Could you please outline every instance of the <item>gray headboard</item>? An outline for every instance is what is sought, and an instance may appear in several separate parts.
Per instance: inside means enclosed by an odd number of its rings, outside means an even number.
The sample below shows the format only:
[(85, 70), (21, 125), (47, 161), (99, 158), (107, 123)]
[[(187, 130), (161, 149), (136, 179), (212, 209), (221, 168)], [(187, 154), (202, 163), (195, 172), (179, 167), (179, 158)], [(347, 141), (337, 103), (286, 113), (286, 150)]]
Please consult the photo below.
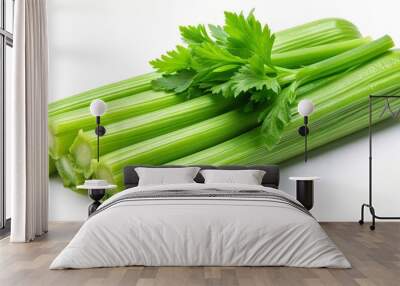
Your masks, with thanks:
[[(203, 169), (214, 169), (237, 170), (254, 169), (258, 170), (262, 170), (266, 171), (262, 181), (262, 185), (267, 187), (278, 188), (279, 186), (279, 181), (280, 177), (279, 172), (279, 167), (275, 165), (267, 165), (245, 166), (237, 166), (233, 165), (225, 166), (218, 166), (218, 167), (206, 165), (195, 165)], [(136, 167), (155, 167), (159, 168), (176, 167), (188, 167), (186, 166), (180, 166), (164, 165), (160, 166), (138, 165), (132, 165), (124, 168), (124, 184), (126, 188), (136, 187), (138, 184), (139, 178), (135, 170)], [(199, 183), (203, 183), (204, 179), (200, 173), (196, 176), (195, 181)]]

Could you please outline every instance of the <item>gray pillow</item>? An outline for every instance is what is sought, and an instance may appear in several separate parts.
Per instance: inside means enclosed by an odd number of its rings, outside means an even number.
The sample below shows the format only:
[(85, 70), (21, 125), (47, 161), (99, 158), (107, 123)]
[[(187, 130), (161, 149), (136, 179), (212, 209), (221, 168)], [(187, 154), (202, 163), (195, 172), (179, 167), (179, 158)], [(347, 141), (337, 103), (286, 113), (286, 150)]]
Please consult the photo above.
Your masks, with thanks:
[(201, 168), (197, 167), (193, 167), (171, 168), (154, 168), (138, 167), (134, 169), (138, 175), (139, 179), (138, 185), (141, 186), (153, 185), (176, 184), (195, 183), (194, 179)]
[(221, 170), (207, 169), (200, 172), (204, 179), (206, 184), (211, 183), (217, 183), (238, 184), (257, 185), (261, 185), (264, 176), (266, 172), (261, 170)]

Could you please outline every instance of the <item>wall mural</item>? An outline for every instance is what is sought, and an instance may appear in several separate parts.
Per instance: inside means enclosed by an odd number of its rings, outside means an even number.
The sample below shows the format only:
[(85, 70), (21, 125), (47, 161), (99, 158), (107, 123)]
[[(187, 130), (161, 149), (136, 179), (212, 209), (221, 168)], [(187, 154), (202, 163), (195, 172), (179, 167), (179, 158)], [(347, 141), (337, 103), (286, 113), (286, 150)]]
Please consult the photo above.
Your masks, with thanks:
[[(87, 178), (101, 178), (122, 187), (122, 170), (124, 166), (134, 164), (180, 164), (184, 165), (197, 164), (228, 165), (276, 164), (301, 154), (304, 150), (304, 139), (298, 133), (298, 129), (303, 123), (303, 117), (297, 112), (297, 103), (302, 99), (309, 99), (315, 104), (315, 111), (310, 115), (308, 149), (314, 149), (362, 129), (368, 126), (368, 95), (395, 92), (400, 86), (400, 51), (390, 50), (394, 44), (389, 35), (376, 39), (363, 37), (355, 25), (344, 19), (323, 19), (272, 33), (266, 25), (260, 23), (252, 12), (247, 15), (225, 12), (225, 22), (224, 26), (212, 25), (203, 25), (179, 27), (183, 43), (150, 63), (155, 69), (154, 73), (146, 74), (104, 86), (62, 99), (49, 104), (49, 144), (50, 174), (60, 176), (65, 186), (73, 190)], [(107, 103), (107, 111), (101, 118), (101, 122), (106, 128), (106, 133), (100, 140), (100, 158), (97, 162), (97, 137), (94, 131), (95, 121), (89, 110), (90, 103), (96, 99), (100, 99)], [(383, 120), (388, 116), (379, 117), (379, 107), (373, 117), (374, 123)], [(400, 100), (392, 103), (395, 109), (400, 108)]]

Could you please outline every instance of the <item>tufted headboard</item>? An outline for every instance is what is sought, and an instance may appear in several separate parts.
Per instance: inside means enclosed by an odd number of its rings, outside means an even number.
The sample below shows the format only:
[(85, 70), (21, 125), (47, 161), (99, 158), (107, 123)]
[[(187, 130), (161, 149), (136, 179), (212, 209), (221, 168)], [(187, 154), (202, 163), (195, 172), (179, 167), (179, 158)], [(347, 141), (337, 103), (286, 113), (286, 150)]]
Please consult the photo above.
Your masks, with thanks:
[[(234, 165), (224, 166), (219, 166), (199, 165), (195, 165), (203, 169), (210, 169), (233, 170), (244, 170), (249, 169), (264, 170), (266, 173), (263, 178), (262, 183), (263, 186), (275, 188), (277, 189), (279, 186), (279, 181), (280, 177), (279, 172), (279, 167), (275, 165), (266, 165), (244, 166), (238, 166)], [(160, 166), (138, 165), (132, 165), (124, 168), (124, 182), (125, 188), (129, 188), (136, 187), (138, 184), (139, 178), (135, 170), (136, 167), (146, 167), (165, 168), (172, 167), (176, 168), (179, 167), (188, 167), (186, 166), (182, 166), (164, 165)], [(203, 183), (204, 179), (200, 173), (195, 177), (195, 181), (199, 183)]]

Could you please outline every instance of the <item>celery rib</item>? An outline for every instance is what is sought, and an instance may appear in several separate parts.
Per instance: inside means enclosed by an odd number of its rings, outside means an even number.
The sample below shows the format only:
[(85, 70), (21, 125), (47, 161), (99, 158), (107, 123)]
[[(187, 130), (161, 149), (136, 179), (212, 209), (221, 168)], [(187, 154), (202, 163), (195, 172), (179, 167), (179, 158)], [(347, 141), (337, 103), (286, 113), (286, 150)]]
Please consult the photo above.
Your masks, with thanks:
[(369, 43), (350, 50), (338, 55), (319, 62), (305, 67), (300, 70), (299, 71), (296, 76), (296, 79), (304, 82), (308, 82), (316, 79), (322, 77), (332, 74), (336, 72), (342, 71), (348, 68), (356, 66), (374, 58), (384, 53), (388, 50), (394, 46), (393, 40), (388, 36), (386, 35), (378, 39)]
[(303, 47), (310, 47), (339, 41), (355, 39), (361, 37), (361, 35), (356, 26), (347, 20), (334, 18), (326, 18), (290, 28), (276, 33), (276, 37), (273, 49), (274, 52), (284, 52)]
[(100, 163), (94, 160), (91, 162), (95, 171), (95, 177), (105, 179), (111, 182), (117, 183), (118, 176), (122, 171), (123, 167), (130, 164), (161, 164), (215, 145), (236, 136), (253, 128), (257, 125), (257, 112), (246, 113), (236, 110), (234, 110), (208, 120), (200, 122), (188, 127), (140, 142), (107, 154), (100, 158)]
[[(101, 121), (103, 125), (131, 117), (141, 115), (156, 110), (184, 102), (186, 99), (178, 95), (164, 92), (154, 91), (147, 91), (107, 102), (107, 112), (102, 116)], [(53, 116), (49, 119), (49, 130), (53, 135), (57, 135), (74, 131), (81, 129), (88, 129), (93, 127), (95, 122), (92, 115), (89, 111), (89, 107), (86, 107), (63, 113), (59, 115)]]
[[(106, 136), (101, 138), (101, 145), (100, 154), (102, 155), (147, 139), (158, 136), (215, 116), (232, 109), (234, 101), (216, 96), (206, 95), (169, 107), (110, 124), (106, 126), (107, 132)], [(90, 169), (91, 159), (96, 156), (97, 137), (93, 131), (84, 132), (80, 131), (70, 149), (70, 153), (78, 171), (84, 172), (86, 178), (91, 175)]]
[(55, 161), (55, 165), (58, 172), (58, 173), (63, 181), (63, 185), (66, 187), (74, 188), (73, 187), (83, 183), (84, 181), (84, 177), (80, 174), (76, 172), (75, 171), (71, 161), (69, 157), (67, 156), (62, 156), (62, 157)]
[[(138, 94), (107, 102), (108, 108), (107, 112), (102, 117), (102, 124), (106, 125), (113, 122), (147, 113), (156, 110), (177, 104), (185, 101), (184, 97), (177, 95), (163, 92), (147, 91)], [(67, 153), (74, 139), (77, 135), (80, 129), (89, 130), (94, 128), (95, 122), (87, 107), (53, 116), (49, 118), (49, 153), (52, 158), (57, 159)]]
[(372, 40), (368, 37), (365, 38), (355, 39), (344, 41), (331, 43), (312, 47), (302, 48), (287, 52), (277, 53), (272, 53), (271, 58), (273, 64), (279, 66), (287, 68), (293, 68), (300, 67), (318, 62), (352, 49), (362, 45), (370, 42)]
[(52, 116), (69, 111), (84, 107), (88, 107), (91, 101), (99, 98), (105, 101), (109, 101), (151, 89), (151, 81), (159, 77), (160, 75), (156, 73), (149, 73), (106, 85), (93, 89), (49, 103), (48, 108), (48, 115)]

